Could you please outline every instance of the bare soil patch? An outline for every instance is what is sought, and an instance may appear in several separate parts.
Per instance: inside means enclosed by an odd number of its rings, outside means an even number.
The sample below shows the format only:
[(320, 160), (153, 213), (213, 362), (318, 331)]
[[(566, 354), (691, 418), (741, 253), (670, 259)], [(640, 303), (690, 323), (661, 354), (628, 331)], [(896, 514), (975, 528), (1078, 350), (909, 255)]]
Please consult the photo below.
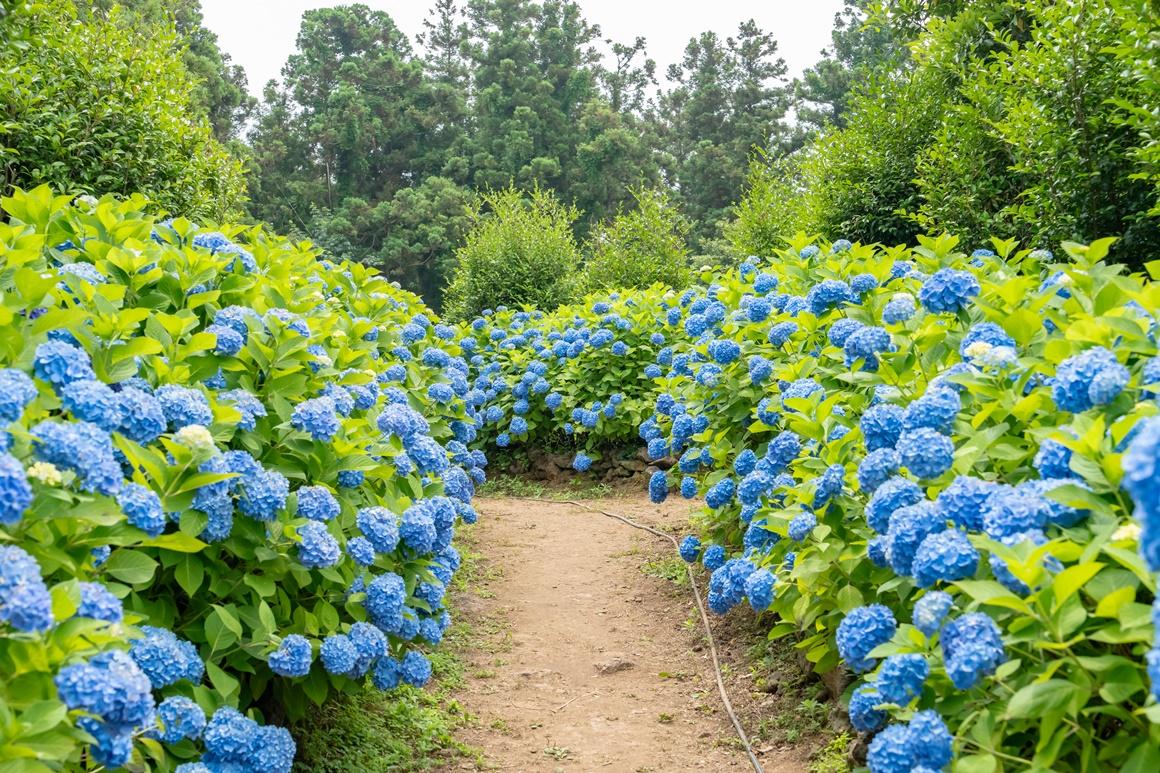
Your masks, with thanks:
[[(453, 601), (470, 634), (454, 644), (465, 665), (464, 684), (455, 697), (472, 719), (460, 732), (461, 741), (482, 751), (482, 761), (455, 760), (444, 770), (597, 771), (746, 771), (751, 769), (716, 693), (710, 655), (687, 588), (676, 585), (671, 545), (650, 534), (564, 503), (481, 497), (475, 501), (481, 517), (470, 536), (480, 554), (478, 575)], [(658, 507), (639, 496), (585, 502), (675, 533), (686, 528), (689, 503), (676, 499)], [(730, 673), (731, 697), (753, 736), (763, 700), (744, 664), (744, 652), (730, 651), (729, 658), (741, 661)], [(768, 773), (803, 773), (806, 769), (807, 746), (753, 739)]]

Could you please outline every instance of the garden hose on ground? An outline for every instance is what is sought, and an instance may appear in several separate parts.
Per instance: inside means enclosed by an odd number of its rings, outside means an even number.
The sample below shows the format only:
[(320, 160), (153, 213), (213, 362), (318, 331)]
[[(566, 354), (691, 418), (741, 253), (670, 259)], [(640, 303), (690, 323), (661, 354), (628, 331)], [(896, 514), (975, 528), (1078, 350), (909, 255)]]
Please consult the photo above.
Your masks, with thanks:
[[(763, 766), (756, 756), (745, 731), (729, 699), (722, 674), (719, 657), (707, 614), (696, 584), (696, 579), (690, 564), (685, 564), (691, 590), (701, 619), (711, 655), (719, 694), (726, 711), (744, 748), (755, 773), (765, 773)], [(566, 504), (608, 517), (622, 522), (634, 528), (645, 531), (670, 541), (675, 549), (679, 549), (679, 544), (673, 536), (651, 527), (640, 524), (624, 516), (591, 507), (579, 502), (568, 500), (554, 500), (535, 497), (516, 497), (522, 499), (551, 504)]]

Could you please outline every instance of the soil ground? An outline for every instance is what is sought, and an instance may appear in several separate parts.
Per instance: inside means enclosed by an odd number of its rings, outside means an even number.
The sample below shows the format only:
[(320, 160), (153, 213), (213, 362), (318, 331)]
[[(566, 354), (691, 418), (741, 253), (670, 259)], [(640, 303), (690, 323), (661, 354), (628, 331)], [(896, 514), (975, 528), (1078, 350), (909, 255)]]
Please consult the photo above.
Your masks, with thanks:
[[(450, 761), (442, 770), (615, 771), (658, 773), (662, 771), (746, 771), (751, 769), (717, 694), (709, 650), (687, 586), (682, 587), (670, 542), (607, 517), (564, 503), (505, 498), (477, 498), (480, 520), (467, 538), (478, 547), (477, 573), (452, 602), (468, 634), (452, 644), (465, 666), (465, 681), (454, 697), (472, 719), (456, 734), (482, 757)], [(589, 506), (614, 512), (674, 534), (687, 529), (689, 503), (675, 499), (659, 507), (638, 496), (584, 502)], [(806, 772), (808, 748), (758, 739), (754, 743), (768, 773)], [(758, 713), (749, 673), (730, 675), (731, 696), (753, 738)]]

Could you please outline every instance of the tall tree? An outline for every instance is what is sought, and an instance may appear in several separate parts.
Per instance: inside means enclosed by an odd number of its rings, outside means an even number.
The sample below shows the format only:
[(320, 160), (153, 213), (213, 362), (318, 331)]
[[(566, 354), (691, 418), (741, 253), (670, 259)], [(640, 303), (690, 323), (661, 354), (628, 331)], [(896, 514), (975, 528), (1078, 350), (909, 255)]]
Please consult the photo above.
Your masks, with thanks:
[(751, 155), (755, 149), (791, 143), (792, 134), (785, 119), (789, 103), (785, 61), (776, 56), (777, 41), (751, 20), (741, 24), (736, 35), (722, 40), (713, 32), (706, 32), (688, 42), (682, 62), (669, 67), (668, 76), (676, 85), (661, 96), (660, 109), (670, 177), (675, 183), (681, 205), (696, 224), (692, 236), (694, 246), (701, 248), (719, 233), (719, 225), (745, 180)]
[(86, 3), (77, 2), (78, 7), (86, 6), (105, 12), (117, 4), (127, 11), (145, 28), (164, 28), (172, 25), (177, 31), (177, 45), (182, 48), (182, 60), (187, 70), (197, 81), (190, 96), (194, 107), (208, 119), (216, 137), (223, 141), (235, 140), (257, 106), (257, 101), (249, 94), (246, 75), (241, 67), (232, 63), (231, 58), (219, 48), (216, 35), (205, 27), (200, 0), (92, 0)]
[[(461, 8), (452, 0), (436, 0), (424, 23), (424, 31), (417, 37), (422, 49), (426, 75), (431, 83), (435, 113), (441, 118), (435, 127), (440, 146), (451, 147), (460, 145), (468, 129), (469, 113), (470, 71), (464, 51), (469, 37), (466, 21)], [(457, 153), (450, 153), (444, 160), (442, 174), (461, 183), (465, 182), (470, 174), (467, 159)]]
[(424, 279), (441, 253), (450, 253), (466, 221), (466, 196), (453, 180), (439, 177), (462, 127), (449, 120), (437, 84), (426, 76), (423, 62), (388, 14), (360, 5), (310, 10), (303, 17), (296, 50), (283, 69), (283, 84), (267, 85), (264, 106), (251, 136), (256, 174), (252, 212), (282, 228), (293, 226), (337, 254), (379, 265), (393, 278), (413, 288), (431, 290), (437, 284)]

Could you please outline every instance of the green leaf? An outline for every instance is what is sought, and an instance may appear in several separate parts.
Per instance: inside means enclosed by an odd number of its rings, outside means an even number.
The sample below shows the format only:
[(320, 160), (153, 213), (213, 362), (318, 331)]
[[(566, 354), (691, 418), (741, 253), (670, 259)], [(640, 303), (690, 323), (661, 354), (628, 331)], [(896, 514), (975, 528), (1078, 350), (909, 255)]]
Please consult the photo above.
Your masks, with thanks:
[(207, 674), (213, 686), (220, 694), (223, 701), (227, 702), (231, 701), (233, 696), (238, 693), (240, 687), (239, 682), (211, 661), (207, 660), (206, 665)]
[(122, 548), (114, 551), (108, 560), (104, 568), (111, 576), (131, 585), (135, 585), (149, 582), (153, 578), (158, 567), (157, 561), (146, 554), (134, 550)]
[(216, 604), (206, 619), (205, 632), (207, 642), (210, 646), (212, 652), (219, 652), (228, 648), (236, 643), (241, 633), (240, 624), (234, 616), (223, 607)]
[(196, 553), (206, 548), (207, 544), (199, 539), (183, 532), (177, 532), (163, 535), (146, 541), (141, 546), (162, 548), (168, 550), (181, 553)]
[(175, 577), (178, 583), (188, 596), (192, 598), (202, 584), (205, 574), (203, 563), (200, 557), (190, 554), (184, 554), (179, 559), (175, 571)]
[(79, 608), (81, 601), (81, 594), (79, 582), (75, 580), (71, 580), (55, 585), (51, 590), (52, 610), (53, 618), (57, 621), (64, 621), (74, 616)]
[(1025, 686), (1013, 695), (1008, 702), (1005, 716), (1009, 719), (1024, 719), (1041, 716), (1050, 712), (1066, 710), (1074, 714), (1087, 698), (1089, 692), (1082, 687), (1069, 681), (1058, 679), (1049, 679)]
[(1076, 593), (1103, 568), (1103, 564), (1096, 562), (1080, 564), (1069, 567), (1055, 576), (1052, 586), (1055, 598), (1054, 608), (1058, 608), (1072, 596)]
[(953, 773), (993, 773), (998, 770), (998, 761), (994, 756), (986, 754), (978, 755), (962, 756), (955, 759), (952, 768)]

